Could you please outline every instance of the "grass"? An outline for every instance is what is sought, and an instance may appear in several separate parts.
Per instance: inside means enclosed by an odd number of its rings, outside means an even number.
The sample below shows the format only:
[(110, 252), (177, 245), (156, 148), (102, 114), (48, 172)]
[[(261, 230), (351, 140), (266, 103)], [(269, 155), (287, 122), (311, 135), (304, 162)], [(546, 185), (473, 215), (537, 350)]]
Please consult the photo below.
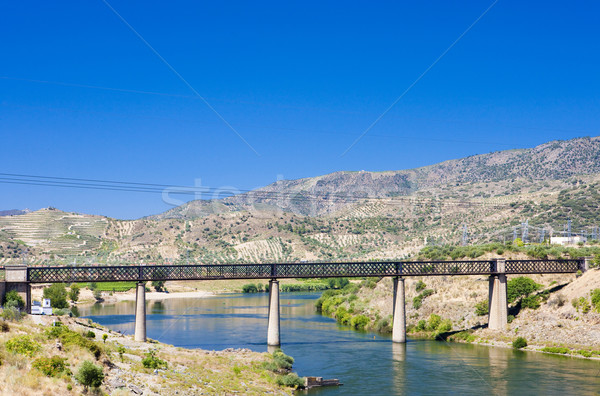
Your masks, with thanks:
[[(116, 292), (121, 292), (128, 291), (136, 287), (136, 282), (97, 282), (96, 285), (96, 290), (107, 292), (113, 291)], [(90, 283), (78, 283), (83, 288), (85, 287), (90, 288)]]

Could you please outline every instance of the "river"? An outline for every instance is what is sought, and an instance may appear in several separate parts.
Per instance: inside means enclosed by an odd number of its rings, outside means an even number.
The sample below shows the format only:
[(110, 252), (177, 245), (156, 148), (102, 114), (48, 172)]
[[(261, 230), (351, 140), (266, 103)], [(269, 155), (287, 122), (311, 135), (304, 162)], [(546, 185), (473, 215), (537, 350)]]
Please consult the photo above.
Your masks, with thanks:
[[(325, 378), (337, 378), (345, 385), (338, 387), (313, 389), (305, 393), (312, 395), (478, 395), (484, 394), (503, 395), (598, 395), (600, 391), (600, 361), (580, 359), (500, 348), (424, 340), (410, 340), (405, 344), (392, 344), (390, 337), (377, 334), (356, 332), (316, 313), (314, 303), (319, 293), (282, 293), (280, 297), (281, 311), (281, 341), (284, 352), (295, 358), (294, 369), (300, 376), (321, 376)], [(200, 299), (173, 299), (147, 302), (147, 334), (149, 338), (180, 347), (220, 350), (230, 347), (266, 351), (267, 294), (230, 294)], [(131, 335), (134, 330), (134, 302), (122, 302), (113, 304), (100, 304), (80, 309), (81, 314), (109, 328)]]

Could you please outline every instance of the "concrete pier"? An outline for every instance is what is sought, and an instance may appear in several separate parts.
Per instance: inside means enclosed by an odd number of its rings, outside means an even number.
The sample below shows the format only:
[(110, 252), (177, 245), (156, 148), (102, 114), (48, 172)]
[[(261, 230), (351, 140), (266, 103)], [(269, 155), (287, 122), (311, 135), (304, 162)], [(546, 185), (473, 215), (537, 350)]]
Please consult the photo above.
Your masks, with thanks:
[(7, 265), (5, 268), (5, 281), (1, 287), (0, 285), (0, 301), (3, 301), (6, 293), (15, 290), (22, 297), (25, 304), (24, 310), (28, 313), (31, 313), (31, 306), (32, 302), (31, 297), (31, 288), (27, 278), (27, 266), (23, 265)]
[(496, 270), (497, 274), (489, 276), (489, 307), (488, 328), (493, 329), (502, 329), (506, 326), (508, 314), (507, 295), (507, 279), (505, 273), (505, 259), (496, 259)]
[(136, 292), (136, 300), (135, 323), (135, 329), (134, 340), (144, 342), (146, 341), (146, 320), (145, 297), (145, 282), (138, 282)]
[(397, 276), (394, 280), (394, 288), (393, 319), (393, 328), (392, 341), (396, 343), (406, 343), (406, 330), (405, 307), (405, 279)]
[(267, 340), (267, 344), (270, 346), (280, 346), (280, 313), (279, 290), (279, 282), (273, 279), (269, 281), (269, 306)]

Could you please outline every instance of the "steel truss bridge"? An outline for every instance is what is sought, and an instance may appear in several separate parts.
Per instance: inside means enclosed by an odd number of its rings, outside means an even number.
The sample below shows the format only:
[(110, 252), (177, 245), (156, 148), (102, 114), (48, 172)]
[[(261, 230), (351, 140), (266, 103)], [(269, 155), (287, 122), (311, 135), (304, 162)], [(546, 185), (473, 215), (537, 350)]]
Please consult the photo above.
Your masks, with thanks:
[(65, 266), (27, 267), (27, 283), (71, 283), (76, 282), (155, 281), (250, 279), (305, 278), (362, 277), (388, 277), (460, 275), (539, 274), (574, 273), (584, 269), (584, 259), (570, 259), (568, 260), (503, 260), (502, 268), (498, 267), (501, 260), (461, 261), (385, 261), (339, 262), (284, 263), (240, 264), (190, 265), (132, 265), (110, 266)]

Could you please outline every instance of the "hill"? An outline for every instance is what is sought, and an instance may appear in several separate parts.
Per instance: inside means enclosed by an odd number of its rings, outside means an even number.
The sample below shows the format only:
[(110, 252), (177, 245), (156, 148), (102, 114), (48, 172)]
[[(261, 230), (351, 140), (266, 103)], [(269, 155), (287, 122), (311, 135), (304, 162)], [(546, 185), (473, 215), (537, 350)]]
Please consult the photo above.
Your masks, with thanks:
[(570, 220), (572, 232), (598, 237), (600, 197), (600, 137), (550, 142), (531, 149), (505, 151), (475, 156), (406, 171), (372, 172), (339, 172), (319, 177), (279, 182), (252, 192), (216, 201), (193, 201), (159, 215), (128, 221), (67, 212), (49, 208), (17, 216), (0, 216), (0, 263), (13, 262), (26, 254), (31, 262), (54, 260), (64, 263), (71, 262), (161, 261), (214, 263), (235, 261), (404, 258), (413, 255), (426, 245), (497, 242), (512, 241), (516, 236), (535, 244), (561, 234)]

